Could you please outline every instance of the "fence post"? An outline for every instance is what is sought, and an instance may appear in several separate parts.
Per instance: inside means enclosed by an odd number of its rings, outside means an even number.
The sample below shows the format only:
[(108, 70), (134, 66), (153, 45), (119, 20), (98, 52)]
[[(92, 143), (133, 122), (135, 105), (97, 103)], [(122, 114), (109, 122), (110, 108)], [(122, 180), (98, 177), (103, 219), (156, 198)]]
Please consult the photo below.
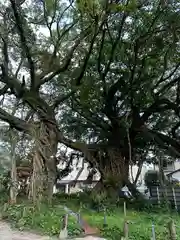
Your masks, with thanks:
[(120, 239), (123, 239), (128, 240), (129, 236), (129, 224), (126, 218), (127, 216), (126, 206), (126, 202), (124, 202), (124, 218), (123, 233), (123, 237)]
[(126, 210), (126, 201), (124, 201), (124, 217), (125, 219), (127, 215)]
[(77, 215), (78, 217), (78, 224), (81, 225), (81, 215), (82, 203), (80, 201), (80, 205), (79, 210)]
[(63, 216), (62, 223), (62, 227), (59, 235), (59, 239), (67, 239), (68, 235), (68, 229), (67, 231), (68, 221), (68, 214), (66, 214)]
[(174, 187), (173, 186), (172, 190), (174, 203), (176, 211), (178, 210), (177, 207), (176, 195)]
[(152, 240), (156, 240), (155, 229), (154, 223), (152, 223)]
[(159, 187), (157, 186), (156, 188), (157, 192), (158, 204), (160, 204), (160, 200), (159, 191)]
[(124, 237), (122, 239), (128, 240), (129, 236), (129, 225), (127, 220), (125, 220), (124, 223), (123, 229), (123, 233)]
[(104, 216), (104, 220), (103, 227), (107, 227), (108, 226), (107, 221), (106, 214), (106, 210), (105, 206), (103, 210)]
[(175, 225), (173, 220), (171, 220), (168, 224), (168, 228), (170, 240), (177, 240), (176, 230)]

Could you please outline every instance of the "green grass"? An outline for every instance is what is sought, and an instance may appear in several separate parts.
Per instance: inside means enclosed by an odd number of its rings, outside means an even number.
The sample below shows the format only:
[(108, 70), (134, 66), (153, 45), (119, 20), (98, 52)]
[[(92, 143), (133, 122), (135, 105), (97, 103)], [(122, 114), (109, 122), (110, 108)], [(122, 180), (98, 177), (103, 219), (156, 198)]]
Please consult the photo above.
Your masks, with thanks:
[[(2, 212), (2, 217), (8, 221), (10, 221), (16, 227), (22, 230), (27, 229), (32, 229), (44, 234), (53, 235), (58, 235), (60, 230), (61, 222), (62, 217), (65, 213), (62, 207), (64, 204), (73, 210), (78, 211), (80, 207), (80, 200), (73, 197), (71, 198), (57, 198), (54, 202), (54, 206), (50, 207), (45, 204), (41, 204), (39, 209), (33, 207), (30, 203), (22, 201), (17, 205), (13, 206), (7, 206)], [(171, 215), (167, 213), (162, 211), (164, 209), (161, 209), (157, 212), (136, 211), (131, 209), (127, 210), (127, 218), (130, 222), (129, 227), (129, 231), (130, 239), (147, 240), (151, 239), (152, 226), (152, 222), (154, 223), (156, 231), (156, 240), (160, 239), (163, 240), (168, 239), (166, 227), (168, 222), (172, 216), (175, 221), (177, 226), (180, 226), (180, 217), (176, 214)], [(81, 205), (81, 213), (84, 219), (88, 221), (90, 225), (98, 227), (101, 231), (101, 235), (109, 239), (113, 240), (120, 239), (122, 233), (124, 218), (122, 207), (116, 208), (111, 207), (108, 211), (107, 207), (107, 226), (103, 230), (104, 216), (103, 212), (99, 212), (91, 210), (87, 207)], [(69, 222), (68, 231), (70, 236), (77, 236), (81, 234), (81, 230), (73, 216), (69, 217)], [(178, 238), (176, 239), (180, 240), (180, 229), (177, 228)]]

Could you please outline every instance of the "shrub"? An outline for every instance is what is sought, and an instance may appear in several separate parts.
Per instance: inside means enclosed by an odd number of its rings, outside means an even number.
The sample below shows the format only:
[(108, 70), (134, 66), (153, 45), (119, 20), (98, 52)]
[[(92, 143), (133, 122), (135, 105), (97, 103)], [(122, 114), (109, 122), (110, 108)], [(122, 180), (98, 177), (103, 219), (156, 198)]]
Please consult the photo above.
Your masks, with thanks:
[[(48, 206), (42, 204), (40, 208), (39, 209), (35, 208), (31, 205), (28, 205), (21, 204), (17, 205), (12, 205), (14, 206), (8, 205), (7, 207), (2, 213), (2, 218), (11, 221), (14, 226), (21, 230), (26, 229), (35, 229), (45, 234), (51, 235), (59, 235), (59, 234), (61, 227), (62, 221), (62, 217), (65, 213), (62, 208), (58, 207), (46, 207)], [(75, 219), (71, 218), (68, 225), (68, 231), (70, 236), (77, 236), (81, 233), (81, 229), (79, 227), (76, 223)]]
[(116, 240), (121, 239), (119, 238), (123, 236), (122, 229), (118, 228), (120, 227), (115, 226), (113, 227), (102, 228), (101, 231), (103, 237), (109, 239)]

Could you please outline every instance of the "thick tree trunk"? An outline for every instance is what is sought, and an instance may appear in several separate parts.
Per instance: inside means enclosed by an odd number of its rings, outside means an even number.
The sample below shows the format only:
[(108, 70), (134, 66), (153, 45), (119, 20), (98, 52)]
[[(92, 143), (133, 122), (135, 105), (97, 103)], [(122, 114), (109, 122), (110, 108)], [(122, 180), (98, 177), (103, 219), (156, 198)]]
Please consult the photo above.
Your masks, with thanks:
[(12, 154), (11, 165), (11, 180), (10, 195), (10, 200), (11, 204), (15, 204), (16, 203), (17, 189), (17, 175), (16, 166), (16, 162), (15, 153)]
[(37, 139), (35, 139), (36, 147), (35, 154), (33, 160), (33, 173), (31, 181), (31, 192), (30, 196), (33, 198), (33, 202), (41, 201), (45, 199), (50, 203), (51, 203), (53, 194), (53, 186), (54, 186), (57, 174), (56, 157), (55, 157), (57, 150), (57, 144), (58, 144), (56, 127), (53, 124), (47, 123), (42, 122), (38, 130), (38, 136), (33, 136)]
[(117, 197), (121, 188), (126, 185), (127, 186), (134, 197), (142, 199), (142, 196), (136, 188), (135, 184), (131, 183), (129, 179), (129, 159), (122, 157), (121, 151), (118, 149), (113, 148), (106, 150), (106, 153), (102, 152), (104, 153), (99, 154), (98, 160), (96, 157), (96, 161), (100, 164), (98, 164), (98, 170), (99, 170), (101, 174), (101, 178), (94, 188), (95, 191), (100, 192), (106, 192), (110, 197), (114, 196)]
[(101, 181), (96, 185), (95, 189), (99, 191), (105, 190), (106, 192), (112, 196), (112, 194), (118, 195), (118, 193), (119, 189), (123, 187), (127, 183), (129, 176), (129, 161), (123, 157), (122, 156), (121, 151), (118, 149), (112, 148), (107, 150), (106, 154), (101, 154), (101, 156), (99, 159), (99, 170), (101, 174)]
[(40, 202), (41, 202), (44, 196), (44, 187), (47, 182), (46, 180), (47, 178), (45, 171), (45, 167), (43, 162), (37, 150), (34, 154), (33, 159), (33, 171), (31, 179), (31, 183), (29, 195), (30, 200), (32, 197), (33, 202), (35, 205)]
[(16, 203), (17, 191), (17, 177), (16, 160), (15, 153), (16, 143), (16, 139), (15, 134), (12, 130), (11, 133), (11, 179), (10, 196), (10, 202), (11, 204), (15, 204)]

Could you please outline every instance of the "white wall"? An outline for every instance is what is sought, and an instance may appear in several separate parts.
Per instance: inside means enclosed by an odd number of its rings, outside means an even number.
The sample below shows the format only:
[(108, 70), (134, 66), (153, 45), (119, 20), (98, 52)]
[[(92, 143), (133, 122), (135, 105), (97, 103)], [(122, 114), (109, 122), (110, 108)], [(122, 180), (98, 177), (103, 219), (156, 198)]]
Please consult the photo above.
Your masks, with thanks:
[[(180, 160), (176, 160), (175, 162), (174, 160), (173, 166), (174, 164), (174, 168), (171, 168), (171, 166), (168, 170), (168, 166), (165, 170), (164, 168), (164, 174), (166, 175), (172, 172), (173, 171), (180, 169)], [(155, 170), (157, 170), (158, 172), (159, 169), (158, 165), (155, 165)]]
[[(139, 175), (138, 182), (139, 184), (144, 186), (144, 177), (147, 171), (151, 170), (155, 169), (154, 168), (153, 164), (145, 164), (147, 163), (143, 164), (143, 165), (140, 176)], [(131, 182), (133, 180), (131, 179), (135, 179), (138, 171), (138, 167), (139, 166), (136, 165), (132, 166), (132, 173), (131, 170), (131, 165), (130, 167), (129, 174)], [(133, 174), (133, 178), (132, 177)]]
[(175, 172), (177, 173), (172, 174), (172, 178), (175, 179), (179, 180), (180, 182), (180, 172)]
[(175, 167), (175, 171), (176, 170), (180, 169), (180, 161), (178, 160), (174, 162)]
[[(140, 181), (143, 186), (144, 184), (144, 177), (147, 171), (149, 170), (153, 170), (154, 168), (155, 167), (151, 164), (144, 164), (142, 168), (142, 170), (138, 180), (139, 183)], [(74, 180), (76, 177), (79, 171), (82, 166), (81, 164), (78, 164), (77, 168), (75, 164), (74, 169), (68, 176), (67, 176), (62, 179), (63, 180)], [(138, 166), (136, 165), (132, 166), (132, 172), (130, 166), (129, 172), (130, 180), (135, 179), (138, 171), (138, 167)], [(86, 180), (87, 177), (89, 172), (88, 168), (88, 164), (85, 164), (84, 167), (84, 169), (81, 174), (78, 180)], [(94, 177), (94, 180), (99, 180), (100, 178), (100, 173), (96, 173)], [(133, 174), (133, 179), (132, 177)]]
[[(79, 171), (82, 169), (83, 165), (83, 159), (78, 160), (78, 164), (76, 159), (74, 159), (73, 164), (73, 171), (67, 176), (60, 180), (72, 180), (76, 179), (77, 176)], [(84, 163), (84, 168), (79, 177), (78, 180), (86, 180), (89, 173), (88, 164), (86, 163)], [(100, 178), (100, 174), (98, 171), (97, 174), (94, 175), (94, 179), (92, 180), (99, 180)], [(63, 169), (65, 166), (65, 164), (61, 163), (58, 166), (58, 168)]]

